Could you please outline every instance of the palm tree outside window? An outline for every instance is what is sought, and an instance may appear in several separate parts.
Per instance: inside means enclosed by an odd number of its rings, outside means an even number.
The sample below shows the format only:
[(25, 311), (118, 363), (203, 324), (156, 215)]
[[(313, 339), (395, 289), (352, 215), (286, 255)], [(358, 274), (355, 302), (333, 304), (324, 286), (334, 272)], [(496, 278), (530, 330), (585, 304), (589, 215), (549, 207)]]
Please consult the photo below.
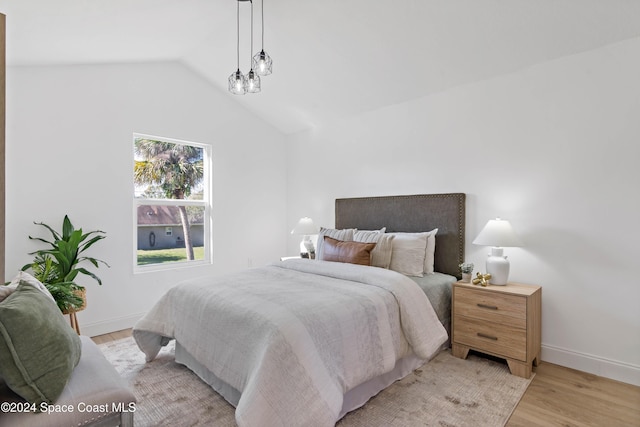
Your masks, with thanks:
[(210, 157), (208, 145), (140, 134), (134, 134), (134, 164), (133, 173), (136, 234), (135, 265), (143, 269), (170, 266), (178, 262), (211, 262), (210, 237)]

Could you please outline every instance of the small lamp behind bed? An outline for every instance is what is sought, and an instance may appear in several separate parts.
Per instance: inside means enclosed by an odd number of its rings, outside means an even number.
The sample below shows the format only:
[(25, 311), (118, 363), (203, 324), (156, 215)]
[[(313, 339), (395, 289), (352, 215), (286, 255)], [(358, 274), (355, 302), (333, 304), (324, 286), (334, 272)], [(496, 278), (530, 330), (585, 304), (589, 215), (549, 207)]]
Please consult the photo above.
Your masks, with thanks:
[(299, 220), (297, 224), (291, 232), (291, 234), (299, 235), (303, 236), (302, 240), (300, 244), (300, 254), (302, 258), (315, 258), (315, 249), (313, 243), (310, 238), (310, 235), (318, 234), (319, 229), (314, 224), (312, 219), (308, 217), (304, 217)]
[(492, 246), (491, 252), (486, 261), (486, 270), (491, 276), (489, 283), (495, 285), (506, 285), (508, 280), (510, 264), (506, 256), (503, 256), (503, 247), (518, 247), (522, 245), (520, 238), (516, 234), (508, 221), (497, 217), (494, 221), (490, 219), (472, 243), (477, 245)]

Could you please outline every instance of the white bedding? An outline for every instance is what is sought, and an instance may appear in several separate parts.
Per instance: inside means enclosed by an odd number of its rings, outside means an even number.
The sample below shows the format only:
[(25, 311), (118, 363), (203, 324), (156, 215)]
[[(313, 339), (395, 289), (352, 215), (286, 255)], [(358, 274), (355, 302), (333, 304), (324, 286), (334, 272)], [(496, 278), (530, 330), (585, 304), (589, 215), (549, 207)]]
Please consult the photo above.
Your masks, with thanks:
[(152, 360), (168, 338), (175, 338), (195, 359), (218, 377), (242, 393), (235, 409), (238, 426), (333, 426), (339, 419), (345, 393), (363, 382), (392, 370), (397, 360), (412, 353), (425, 360), (432, 358), (447, 338), (447, 334), (422, 290), (410, 279), (393, 271), (350, 264), (303, 260), (288, 260), (277, 264), (223, 277), (210, 277), (186, 282), (171, 289), (134, 327), (133, 336), (148, 360)]

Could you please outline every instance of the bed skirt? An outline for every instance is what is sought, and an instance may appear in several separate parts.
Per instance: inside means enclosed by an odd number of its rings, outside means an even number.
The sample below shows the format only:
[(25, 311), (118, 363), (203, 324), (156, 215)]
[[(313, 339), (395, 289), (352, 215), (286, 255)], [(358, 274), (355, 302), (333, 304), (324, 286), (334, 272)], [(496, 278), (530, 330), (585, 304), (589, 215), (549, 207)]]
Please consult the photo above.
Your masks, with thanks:
[[(348, 391), (344, 396), (342, 409), (340, 413), (340, 419), (349, 412), (361, 407), (371, 398), (396, 381), (403, 378), (416, 369), (424, 365), (425, 361), (412, 354), (397, 361), (393, 370), (387, 373), (372, 379)], [(240, 398), (241, 393), (233, 387), (220, 379), (192, 356), (180, 343), (176, 341), (175, 352), (175, 360), (188, 368), (201, 378), (204, 382), (208, 384), (228, 402), (236, 408)]]

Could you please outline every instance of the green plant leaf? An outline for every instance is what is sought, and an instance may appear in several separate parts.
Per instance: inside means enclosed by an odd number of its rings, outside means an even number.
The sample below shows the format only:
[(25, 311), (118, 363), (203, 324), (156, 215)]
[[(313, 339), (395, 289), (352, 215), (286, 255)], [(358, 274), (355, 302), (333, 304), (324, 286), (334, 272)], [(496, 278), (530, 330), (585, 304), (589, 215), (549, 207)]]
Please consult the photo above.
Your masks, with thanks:
[(102, 260), (90, 257), (79, 257), (78, 260), (78, 262), (84, 261), (88, 261), (92, 263), (95, 267), (99, 268), (99, 263), (101, 263), (107, 267), (110, 268), (110, 265), (104, 261)]
[(82, 273), (91, 277), (95, 280), (96, 280), (99, 285), (102, 285), (102, 282), (100, 278), (91, 272), (81, 267), (76, 270), (81, 273)]
[(64, 278), (65, 283), (66, 282), (73, 283), (73, 282), (77, 275), (80, 270), (81, 269), (73, 269), (75, 270), (71, 270)]
[[(54, 247), (56, 246), (54, 242), (51, 242), (42, 238), (35, 237), (29, 236), (28, 235), (29, 239), (34, 240), (40, 241), (44, 243), (46, 243), (52, 246), (52, 248), (56, 248)], [(32, 254), (34, 253), (29, 253)]]
[(68, 216), (69, 215), (65, 215), (63, 222), (62, 235), (62, 240), (68, 241), (71, 234), (74, 230), (74, 228)]
[(54, 240), (60, 240), (61, 238), (60, 234), (57, 232), (52, 228), (46, 224), (42, 223), (43, 222), (37, 223), (39, 222), (34, 222), (34, 224), (39, 225), (40, 225), (46, 228), (50, 231), (54, 238)]
[[(81, 245), (79, 249), (79, 253), (83, 252), (84, 251), (90, 247), (95, 243), (107, 237), (103, 235), (99, 235), (92, 238), (88, 241)], [(91, 232), (84, 235), (81, 241), (83, 241), (92, 234), (98, 232), (103, 233), (100, 231), (93, 231), (95, 232)]]

